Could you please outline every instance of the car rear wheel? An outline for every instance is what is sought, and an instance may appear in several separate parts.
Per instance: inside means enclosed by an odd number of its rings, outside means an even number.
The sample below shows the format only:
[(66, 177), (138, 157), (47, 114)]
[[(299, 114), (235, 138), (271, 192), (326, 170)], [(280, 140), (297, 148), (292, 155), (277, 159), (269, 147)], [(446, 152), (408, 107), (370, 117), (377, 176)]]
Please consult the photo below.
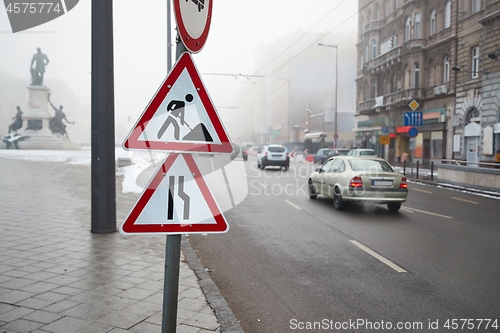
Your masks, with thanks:
[(335, 209), (339, 210), (343, 210), (346, 208), (347, 204), (342, 198), (340, 191), (341, 190), (337, 187), (336, 186), (335, 191), (333, 198), (333, 204)]
[(389, 211), (394, 212), (398, 211), (401, 207), (401, 202), (391, 202), (393, 203), (388, 203), (387, 206), (389, 210)]
[(285, 166), (284, 169), (286, 172), (287, 170), (288, 172), (289, 166)]
[(309, 179), (309, 198), (312, 199), (316, 199), (316, 198), (318, 194), (315, 189), (311, 179)]

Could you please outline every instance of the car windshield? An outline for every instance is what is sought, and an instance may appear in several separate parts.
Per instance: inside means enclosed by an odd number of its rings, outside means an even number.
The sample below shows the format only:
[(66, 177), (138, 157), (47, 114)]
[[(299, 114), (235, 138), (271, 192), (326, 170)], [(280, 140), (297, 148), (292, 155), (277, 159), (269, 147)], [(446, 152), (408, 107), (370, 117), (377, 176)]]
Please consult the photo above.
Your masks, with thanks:
[(271, 152), (285, 152), (285, 147), (275, 146), (271, 146), (267, 149)]
[(364, 171), (375, 172), (384, 171), (393, 172), (392, 168), (386, 162), (382, 160), (361, 159), (357, 159), (355, 160), (349, 160), (349, 163), (351, 167), (354, 171)]

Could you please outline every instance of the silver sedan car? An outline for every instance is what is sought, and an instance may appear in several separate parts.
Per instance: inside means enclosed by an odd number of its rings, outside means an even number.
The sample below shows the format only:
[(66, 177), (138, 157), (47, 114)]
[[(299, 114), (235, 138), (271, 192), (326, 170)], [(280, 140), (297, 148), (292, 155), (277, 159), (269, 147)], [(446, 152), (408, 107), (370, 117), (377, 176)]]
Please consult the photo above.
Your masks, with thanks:
[(395, 172), (392, 168), (384, 159), (375, 157), (337, 156), (329, 159), (309, 177), (309, 197), (314, 200), (318, 194), (333, 198), (333, 203), (335, 208), (340, 210), (345, 209), (348, 204), (352, 202), (368, 202), (382, 204), (387, 204), (389, 211), (397, 211), (401, 208), (401, 203), (405, 202), (408, 194), (407, 181), (403, 175)]

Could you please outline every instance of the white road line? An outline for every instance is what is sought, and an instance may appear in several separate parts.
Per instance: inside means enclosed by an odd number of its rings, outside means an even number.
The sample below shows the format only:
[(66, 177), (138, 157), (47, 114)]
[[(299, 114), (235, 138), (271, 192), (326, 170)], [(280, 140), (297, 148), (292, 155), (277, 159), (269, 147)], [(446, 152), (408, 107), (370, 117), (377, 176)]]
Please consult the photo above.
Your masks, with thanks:
[(425, 193), (432, 194), (433, 192), (425, 190), (423, 190), (416, 188), (412, 188), (412, 191), (417, 191)]
[(480, 204), (477, 202), (468, 200), (455, 197), (450, 197), (453, 199), (469, 203), (474, 204)]
[(403, 211), (411, 213), (415, 213), (415, 212), (411, 210), (404, 207), (401, 207), (401, 211), (402, 209)]
[(396, 271), (396, 272), (401, 273), (406, 273), (407, 271), (377, 253), (358, 242), (354, 240), (350, 240), (350, 242), (359, 248), (367, 253), (380, 261)]
[(426, 211), (416, 209), (407, 207), (405, 207), (408, 211), (408, 209), (412, 211), (413, 212), (418, 212), (430, 215), (446, 218), (451, 219), (453, 218), (450, 216), (434, 213)]
[(263, 183), (262, 184), (259, 180), (259, 186), (260, 184), (263, 188), (267, 188), (267, 185)]
[(300, 207), (285, 199), (284, 201), (288, 203), (290, 205), (298, 210), (301, 210), (301, 207)]

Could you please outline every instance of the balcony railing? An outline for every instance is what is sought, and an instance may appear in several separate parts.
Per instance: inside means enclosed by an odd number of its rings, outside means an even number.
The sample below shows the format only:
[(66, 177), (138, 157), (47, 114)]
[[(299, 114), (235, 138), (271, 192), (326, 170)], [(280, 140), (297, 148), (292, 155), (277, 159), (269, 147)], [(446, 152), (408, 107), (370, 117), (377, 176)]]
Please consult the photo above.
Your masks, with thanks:
[(379, 107), (380, 108), (388, 106), (405, 106), (414, 99), (421, 100), (425, 98), (425, 89), (417, 88), (409, 88), (411, 89), (400, 90), (383, 96), (382, 104), (376, 104), (377, 99), (371, 99), (359, 102), (359, 113), (367, 113), (375, 111), (375, 112), (380, 111)]
[(396, 59), (396, 61), (401, 54), (402, 47), (401, 46), (397, 46), (388, 52), (382, 55), (381, 55), (374, 59), (369, 62), (368, 65), (371, 68), (376, 68), (380, 66), (390, 62), (390, 61)]

